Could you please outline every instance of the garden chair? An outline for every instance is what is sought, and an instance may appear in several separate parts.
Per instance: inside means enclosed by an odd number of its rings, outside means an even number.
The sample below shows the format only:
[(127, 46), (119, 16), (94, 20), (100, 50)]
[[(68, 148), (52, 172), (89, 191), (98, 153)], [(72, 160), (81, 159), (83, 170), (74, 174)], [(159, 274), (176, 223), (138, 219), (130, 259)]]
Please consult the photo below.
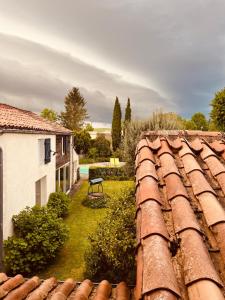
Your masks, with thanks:
[(115, 158), (114, 161), (114, 163), (115, 167), (119, 167), (120, 165), (119, 158)]
[(115, 166), (115, 159), (114, 158), (110, 158), (110, 166), (113, 167)]

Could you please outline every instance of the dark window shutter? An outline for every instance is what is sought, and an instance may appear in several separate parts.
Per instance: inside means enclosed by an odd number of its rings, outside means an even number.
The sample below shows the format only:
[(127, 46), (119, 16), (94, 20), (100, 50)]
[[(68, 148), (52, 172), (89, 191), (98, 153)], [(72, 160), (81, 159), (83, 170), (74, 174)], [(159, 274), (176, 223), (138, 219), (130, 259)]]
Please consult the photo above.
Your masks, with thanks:
[(45, 139), (45, 164), (49, 163), (51, 160), (51, 140), (49, 139)]

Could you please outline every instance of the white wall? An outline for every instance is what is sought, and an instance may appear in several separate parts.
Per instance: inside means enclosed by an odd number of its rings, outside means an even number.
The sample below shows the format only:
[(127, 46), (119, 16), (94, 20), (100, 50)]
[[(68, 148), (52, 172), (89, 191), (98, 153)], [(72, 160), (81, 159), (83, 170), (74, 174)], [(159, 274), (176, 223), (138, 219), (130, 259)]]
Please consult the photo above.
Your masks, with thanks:
[[(56, 144), (56, 136), (52, 135), (33, 134), (11, 133), (5, 133), (0, 136), (0, 146), (3, 151), (3, 238), (5, 239), (12, 234), (12, 223), (11, 219), (14, 214), (17, 214), (27, 206), (31, 206), (35, 205), (35, 182), (40, 179), (46, 176), (45, 192), (46, 196), (45, 199), (42, 199), (42, 204), (46, 204), (48, 196), (50, 193), (55, 191), (55, 171), (56, 167), (55, 156), (51, 155), (51, 162), (47, 164), (44, 164), (44, 152), (40, 153), (40, 139), (51, 138), (51, 150), (55, 150)], [(41, 162), (40, 158), (43, 154), (43, 161)], [(43, 196), (43, 190), (42, 192), (42, 198)]]

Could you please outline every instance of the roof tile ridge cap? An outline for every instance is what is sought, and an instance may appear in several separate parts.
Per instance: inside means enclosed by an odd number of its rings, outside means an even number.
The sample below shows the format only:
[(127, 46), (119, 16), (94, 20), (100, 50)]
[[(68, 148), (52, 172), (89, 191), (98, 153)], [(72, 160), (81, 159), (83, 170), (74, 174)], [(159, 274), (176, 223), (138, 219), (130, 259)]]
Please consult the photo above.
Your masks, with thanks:
[[(172, 156), (173, 159), (174, 157), (174, 155), (171, 149), (170, 150), (170, 146), (165, 136), (161, 137), (160, 136), (161, 146), (158, 150), (157, 152), (157, 154), (159, 159), (162, 155), (168, 154)], [(165, 142), (166, 143), (166, 147), (168, 147), (168, 150), (164, 152), (160, 153), (158, 153), (159, 152), (162, 150), (162, 142)]]
[[(207, 141), (204, 139), (203, 138), (203, 143), (202, 141), (203, 146), (203, 150), (200, 155), (201, 155), (202, 159), (205, 160), (210, 157), (213, 156), (217, 158), (218, 160), (218, 156)], [(204, 148), (205, 146), (207, 151), (209, 149), (211, 151), (213, 152), (207, 156), (206, 155), (203, 159), (202, 154), (205, 149)]]
[(179, 152), (179, 157), (181, 158), (188, 154), (194, 156), (192, 157), (196, 158), (196, 156), (191, 147), (190, 148), (190, 144), (189, 141), (185, 138), (181, 138), (181, 144), (185, 144), (189, 149), (190, 151), (189, 153), (185, 153), (181, 155), (180, 154), (181, 150), (182, 152), (183, 146), (182, 147), (179, 151), (178, 154)]

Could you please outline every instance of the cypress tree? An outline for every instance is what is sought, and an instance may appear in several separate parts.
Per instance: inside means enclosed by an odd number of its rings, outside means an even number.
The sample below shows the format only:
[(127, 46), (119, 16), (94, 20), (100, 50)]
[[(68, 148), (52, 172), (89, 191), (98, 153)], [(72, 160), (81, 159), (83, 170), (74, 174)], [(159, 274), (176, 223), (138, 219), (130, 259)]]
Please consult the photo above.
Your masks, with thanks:
[(121, 113), (121, 109), (118, 97), (117, 96), (115, 101), (113, 113), (112, 126), (112, 133), (111, 131), (112, 137), (112, 146), (114, 151), (120, 146), (121, 140), (121, 119), (122, 115)]
[(125, 112), (125, 122), (130, 122), (131, 120), (131, 111), (130, 100), (128, 97), (127, 106)]

